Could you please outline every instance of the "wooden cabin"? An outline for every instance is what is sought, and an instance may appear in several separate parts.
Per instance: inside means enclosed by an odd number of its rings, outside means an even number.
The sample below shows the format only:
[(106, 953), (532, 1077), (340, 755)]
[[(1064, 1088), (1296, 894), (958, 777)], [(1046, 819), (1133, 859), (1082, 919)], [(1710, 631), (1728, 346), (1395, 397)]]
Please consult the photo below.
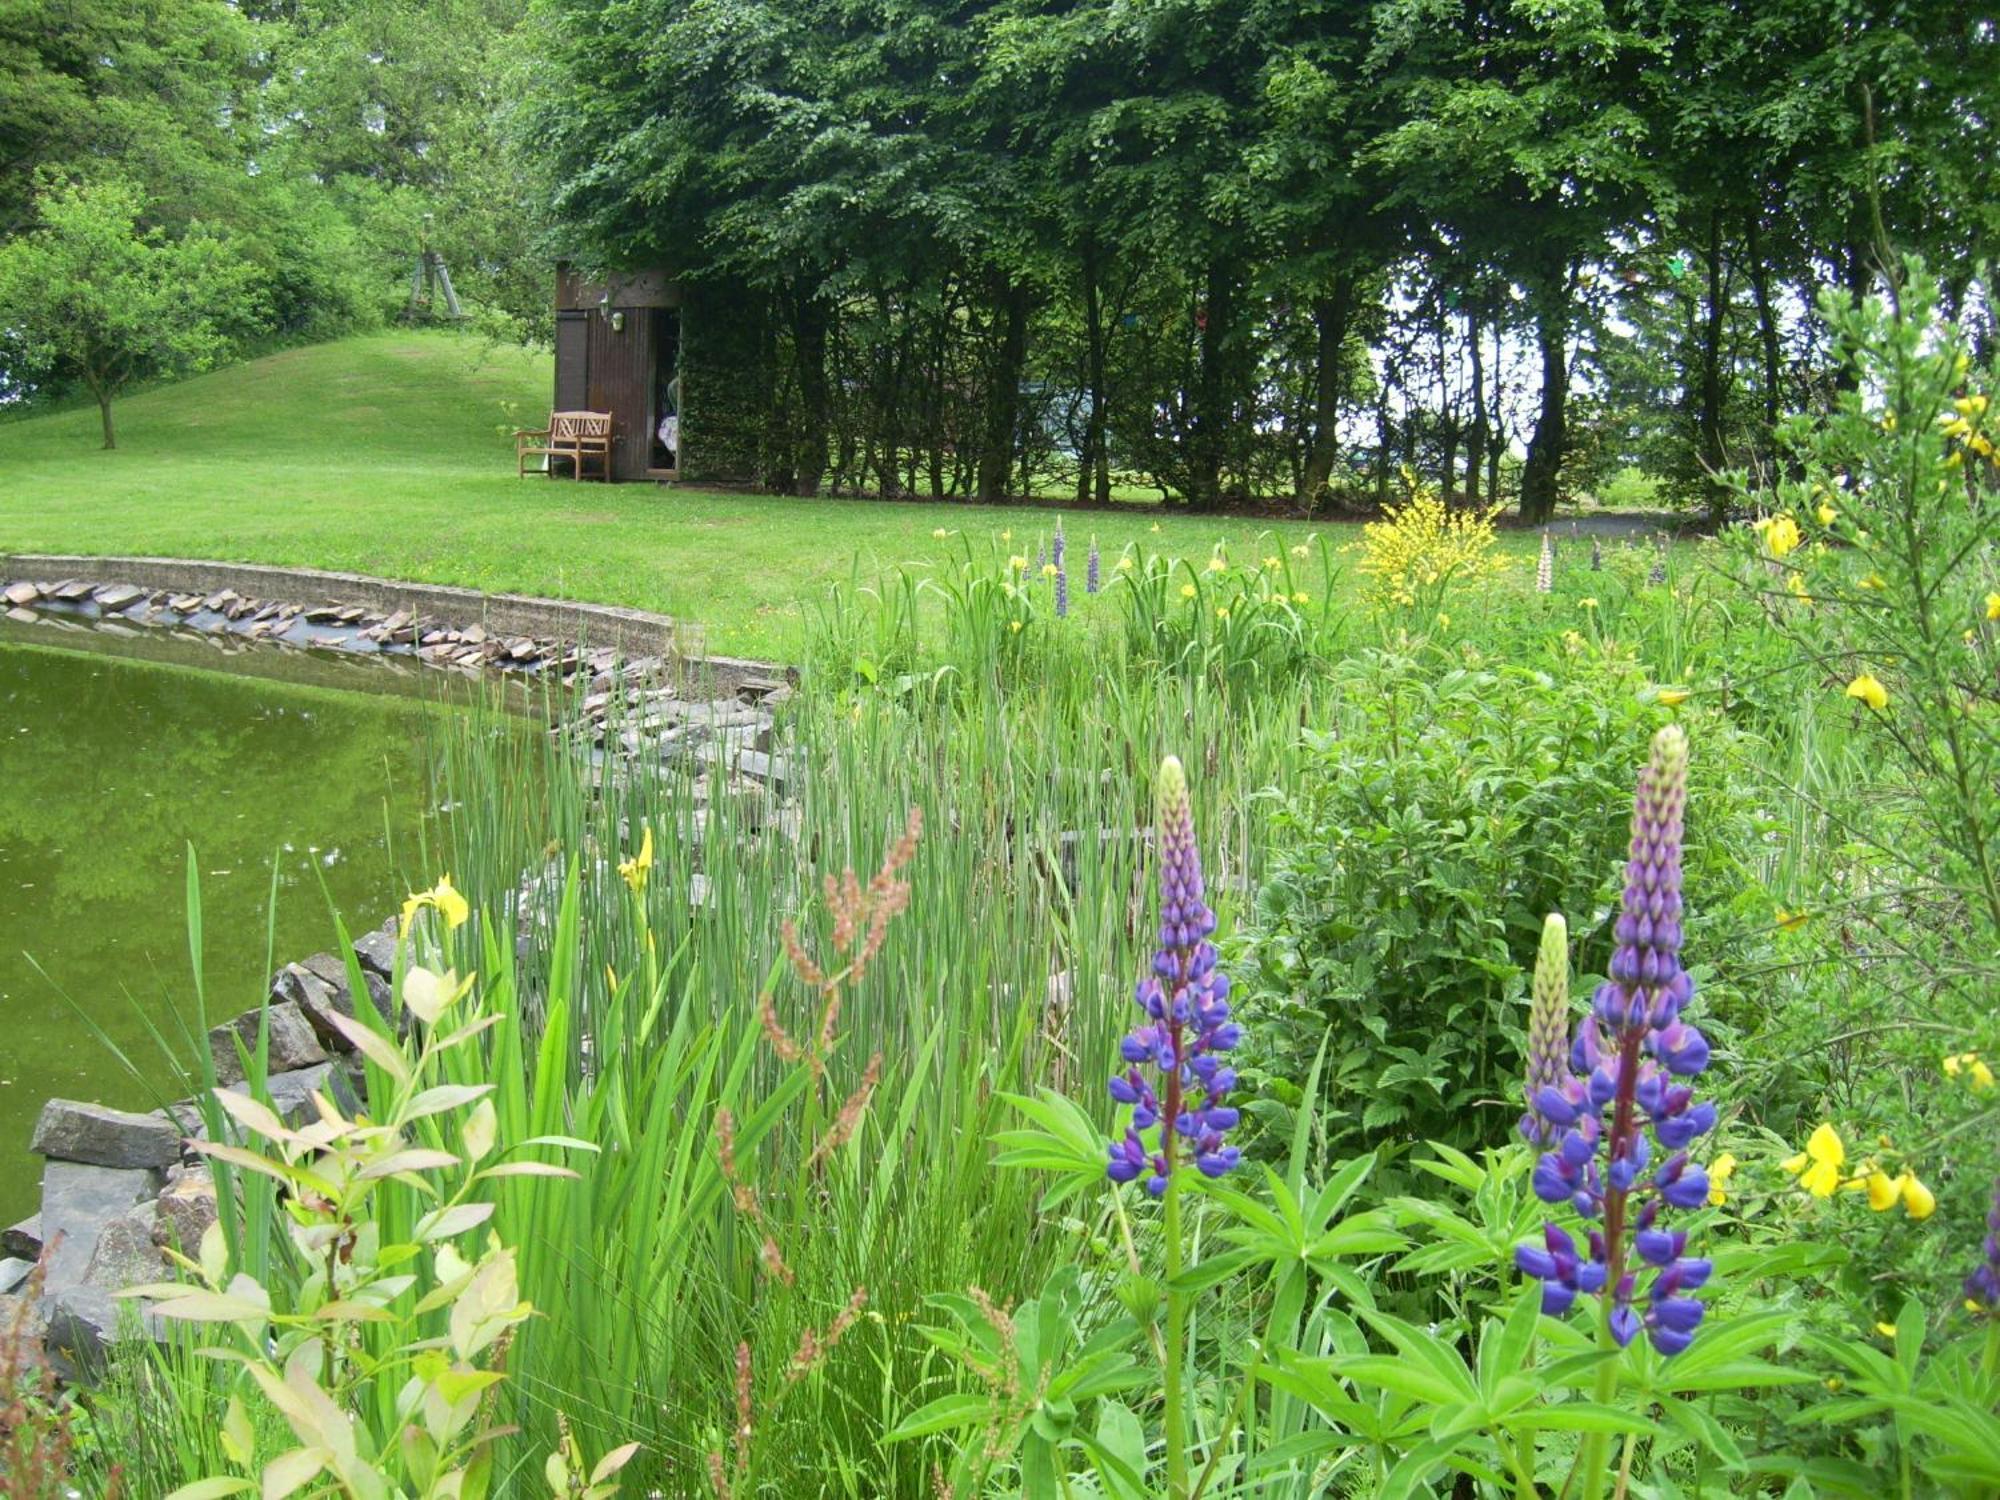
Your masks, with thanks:
[(609, 477), (614, 480), (677, 480), (688, 470), (681, 416), (681, 345), (682, 287), (663, 270), (646, 270), (615, 274), (593, 282), (565, 264), (558, 266), (556, 284), (554, 410), (609, 412), (613, 418)]

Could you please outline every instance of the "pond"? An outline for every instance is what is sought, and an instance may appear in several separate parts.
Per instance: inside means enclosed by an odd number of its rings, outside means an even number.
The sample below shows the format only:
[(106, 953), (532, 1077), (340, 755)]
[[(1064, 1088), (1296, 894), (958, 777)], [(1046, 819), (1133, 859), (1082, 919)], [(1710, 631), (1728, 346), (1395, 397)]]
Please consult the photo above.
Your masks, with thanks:
[[(361, 692), (340, 683), (388, 686), (401, 681), (377, 665), (329, 662), (266, 647), (228, 665), (197, 642), (117, 643), (84, 631), (65, 639), (94, 649), (51, 649), (48, 628), (0, 623), (0, 1226), (35, 1212), (40, 1163), (27, 1149), (43, 1100), (58, 1095), (145, 1110), (164, 1097), (129, 1073), (105, 1039), (164, 1090), (171, 1075), (152, 1029), (172, 1039), (185, 1060), (196, 1011), (186, 924), (187, 847), (193, 844), (203, 892), (206, 1002), (212, 1020), (233, 1016), (262, 999), (271, 966), (331, 948), (335, 909), (357, 934), (394, 912), (420, 862), (429, 707), (406, 682), (399, 693)], [(275, 929), (268, 921), (276, 872)]]

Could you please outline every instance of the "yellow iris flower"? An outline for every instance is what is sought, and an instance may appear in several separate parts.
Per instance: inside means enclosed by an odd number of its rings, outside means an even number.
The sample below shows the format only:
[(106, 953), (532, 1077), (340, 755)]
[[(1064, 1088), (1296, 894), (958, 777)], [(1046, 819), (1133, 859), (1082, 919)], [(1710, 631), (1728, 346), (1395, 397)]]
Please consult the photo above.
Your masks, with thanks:
[(1207, 572), (1216, 573), (1226, 571), (1228, 565), (1220, 554), (1211, 556), (1206, 565)]
[(1799, 1178), (1800, 1186), (1817, 1198), (1830, 1198), (1841, 1184), (1840, 1170), (1846, 1159), (1844, 1145), (1835, 1129), (1828, 1123), (1821, 1123), (1808, 1140), (1806, 1151), (1782, 1162), (1783, 1170)]
[(1012, 571), (1023, 572), (1028, 565), (1028, 559), (1023, 555), (1010, 555), (1009, 566)]
[(401, 915), (402, 929), (407, 933), (417, 912), (428, 909), (437, 911), (448, 929), (456, 929), (469, 918), (469, 906), (462, 894), (457, 891), (446, 873), (431, 890), (411, 894), (403, 905)]
[(1290, 549), (1293, 556), (1302, 559), (1308, 557), (1310, 550), (1308, 544), (1305, 543), (1296, 544)]
[(1877, 712), (1884, 710), (1889, 699), (1886, 688), (1876, 677), (1869, 673), (1863, 672), (1850, 681), (1845, 690), (1846, 696), (1858, 700)]
[(1187, 583), (1182, 585), (1180, 592), (1182, 597), (1186, 599), (1191, 599), (1195, 597), (1198, 591), (1196, 587), (1193, 583)]
[(634, 894), (643, 894), (654, 861), (652, 828), (648, 824), (643, 831), (641, 847), (637, 855), (618, 864), (618, 873)]

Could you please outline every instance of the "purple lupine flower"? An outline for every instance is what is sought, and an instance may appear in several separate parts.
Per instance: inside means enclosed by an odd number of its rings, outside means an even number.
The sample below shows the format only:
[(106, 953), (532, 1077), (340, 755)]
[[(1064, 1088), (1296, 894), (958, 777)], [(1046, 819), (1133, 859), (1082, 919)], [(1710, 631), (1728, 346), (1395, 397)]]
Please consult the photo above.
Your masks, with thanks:
[(1087, 595), (1094, 595), (1099, 592), (1101, 580), (1101, 562), (1097, 538), (1093, 534), (1087, 556), (1085, 588)]
[(1984, 1262), (1965, 1278), (1964, 1289), (1969, 1309), (1993, 1317), (2000, 1317), (2000, 1178), (1995, 1178), (1993, 1200), (1985, 1221), (1988, 1232), (1983, 1243)]
[(1048, 554), (1046, 544), (1038, 541), (1037, 553), (1035, 561), (1035, 575), (1038, 579), (1046, 576), (1044, 571), (1049, 565)]
[[(1219, 1177), (1238, 1164), (1239, 1151), (1223, 1139), (1240, 1117), (1227, 1100), (1238, 1079), (1220, 1056), (1236, 1047), (1242, 1032), (1230, 1017), (1228, 977), (1216, 967), (1216, 951), (1210, 940), (1217, 921), (1206, 903), (1187, 780), (1180, 762), (1170, 755), (1161, 764), (1158, 792), (1158, 840), (1161, 898), (1159, 943), (1150, 974), (1137, 984), (1135, 996), (1147, 1019), (1123, 1039), (1120, 1053), (1129, 1067), (1108, 1084), (1113, 1099), (1133, 1110), (1123, 1137), (1109, 1143), (1107, 1175), (1121, 1185), (1145, 1174), (1148, 1193), (1163, 1195), (1183, 1151), (1206, 1177)], [(1158, 1126), (1157, 1142), (1149, 1148), (1142, 1135)]]
[(1067, 616), (1069, 604), (1069, 594), (1066, 568), (1058, 560), (1054, 580), (1054, 607), (1056, 616), (1060, 619)]
[[(1686, 1232), (1659, 1227), (1663, 1209), (1696, 1209), (1708, 1199), (1708, 1177), (1686, 1149), (1717, 1123), (1715, 1105), (1695, 1102), (1688, 1080), (1705, 1069), (1710, 1057), (1707, 1040), (1680, 1016), (1692, 996), (1692, 981), (1679, 961), (1682, 942), (1681, 854), (1688, 754), (1684, 732), (1672, 725), (1657, 732), (1636, 792), (1629, 857), (1609, 976), (1594, 994), (1592, 1012), (1577, 1027), (1566, 1072), (1536, 1081), (1523, 1131), (1547, 1147), (1532, 1172), (1531, 1187), (1545, 1203), (1569, 1205), (1591, 1223), (1588, 1276), (1557, 1258), (1555, 1240), (1517, 1248), (1519, 1269), (1544, 1281), (1544, 1307), (1566, 1308), (1578, 1291), (1601, 1290), (1608, 1299), (1608, 1328), (1621, 1345), (1643, 1330), (1662, 1354), (1686, 1349), (1703, 1315), (1703, 1303), (1691, 1296), (1711, 1275), (1710, 1261), (1685, 1256)], [(1640, 1267), (1627, 1264), (1632, 1253), (1653, 1275), (1642, 1312), (1636, 1292)]]
[(1519, 1124), (1520, 1133), (1532, 1144), (1551, 1147), (1560, 1137), (1561, 1129), (1537, 1111), (1534, 1101), (1543, 1088), (1567, 1089), (1573, 1082), (1568, 1065), (1569, 1047), (1569, 971), (1566, 921), (1560, 914), (1549, 914), (1545, 922), (1532, 982), (1532, 999), (1528, 1029), (1526, 1096), (1528, 1107)]
[(1060, 518), (1055, 523), (1052, 548), (1051, 560), (1060, 571), (1065, 565), (1066, 541)]

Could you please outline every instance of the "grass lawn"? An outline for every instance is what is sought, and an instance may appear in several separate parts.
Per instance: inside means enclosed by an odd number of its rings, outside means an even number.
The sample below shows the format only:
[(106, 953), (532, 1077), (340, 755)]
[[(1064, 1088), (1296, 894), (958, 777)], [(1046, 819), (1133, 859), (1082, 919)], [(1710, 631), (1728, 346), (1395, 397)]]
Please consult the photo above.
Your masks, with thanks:
[[(857, 565), (868, 575), (905, 561), (944, 560), (955, 546), (933, 539), (938, 526), (986, 537), (1011, 527), (1017, 549), (1052, 524), (1054, 514), (971, 506), (776, 497), (514, 477), (511, 429), (544, 417), (551, 385), (549, 357), (440, 332), (393, 332), (293, 350), (136, 395), (115, 407), (120, 449), (102, 452), (94, 406), (4, 424), (7, 476), (0, 512), (0, 550), (164, 555), (350, 570), (403, 579), (647, 607), (702, 626), (712, 651), (787, 659), (798, 652), (804, 601)], [(1108, 556), (1135, 539), (1167, 552), (1205, 557), (1218, 540), (1243, 553), (1265, 532), (1291, 542), (1314, 528), (1304, 524), (1181, 515), (1137, 507), (1072, 517), (1067, 526), (1078, 552), (1093, 532)], [(1532, 538), (1511, 536), (1509, 548), (1530, 550)]]

